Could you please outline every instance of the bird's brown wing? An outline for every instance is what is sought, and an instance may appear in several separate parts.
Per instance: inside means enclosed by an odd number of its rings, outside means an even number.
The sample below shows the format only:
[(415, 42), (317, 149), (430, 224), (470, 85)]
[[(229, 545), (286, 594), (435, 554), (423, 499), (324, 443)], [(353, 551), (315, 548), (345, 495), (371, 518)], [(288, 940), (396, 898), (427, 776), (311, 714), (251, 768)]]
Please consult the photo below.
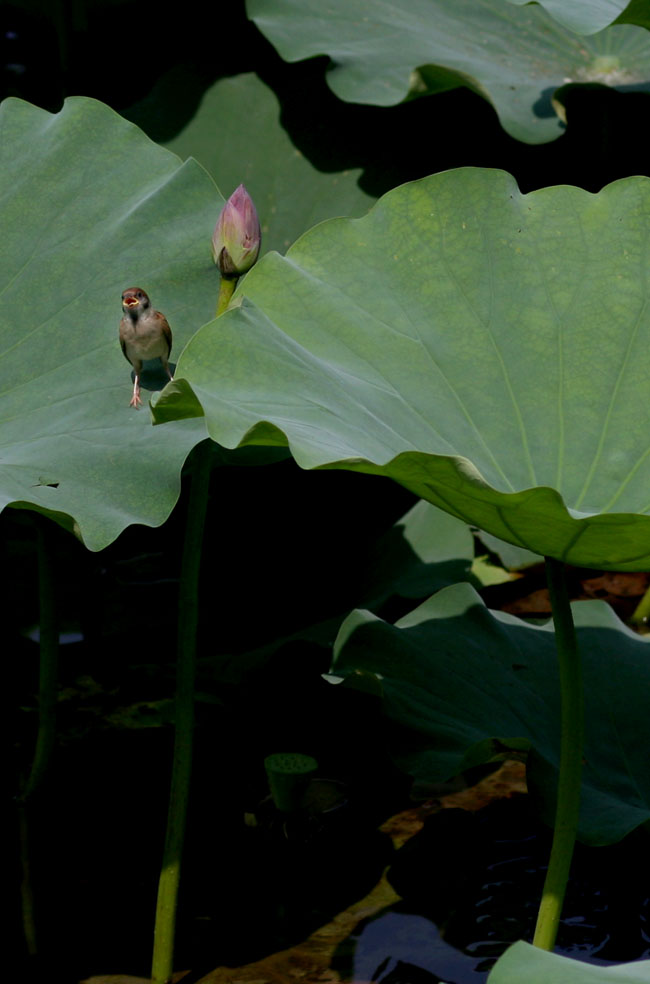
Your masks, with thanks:
[(155, 311), (154, 315), (165, 339), (168, 347), (167, 356), (169, 357), (172, 345), (172, 332), (168, 322), (164, 315), (160, 311)]
[(120, 322), (119, 333), (119, 337), (121, 349), (125, 357), (130, 364), (132, 364), (127, 353), (126, 346), (126, 342), (124, 334), (124, 317)]

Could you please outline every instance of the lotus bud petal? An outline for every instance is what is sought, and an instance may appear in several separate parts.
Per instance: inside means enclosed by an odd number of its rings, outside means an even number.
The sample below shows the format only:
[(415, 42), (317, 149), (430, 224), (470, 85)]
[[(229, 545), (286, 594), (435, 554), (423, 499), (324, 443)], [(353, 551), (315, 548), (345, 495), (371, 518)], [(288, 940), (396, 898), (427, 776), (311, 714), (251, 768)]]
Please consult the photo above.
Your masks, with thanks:
[(221, 212), (212, 237), (212, 248), (214, 261), (223, 277), (236, 278), (249, 270), (257, 259), (259, 253), (261, 238), (260, 224), (254, 204), (244, 185), (240, 184), (227, 201)]

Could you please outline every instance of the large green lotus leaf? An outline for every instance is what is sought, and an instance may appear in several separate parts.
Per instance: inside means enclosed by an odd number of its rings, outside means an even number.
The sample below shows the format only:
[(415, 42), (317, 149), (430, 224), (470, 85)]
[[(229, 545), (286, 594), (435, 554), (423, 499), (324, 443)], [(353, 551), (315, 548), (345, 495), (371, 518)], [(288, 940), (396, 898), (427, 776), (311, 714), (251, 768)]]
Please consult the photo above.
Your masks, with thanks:
[[(561, 25), (582, 34), (593, 34), (603, 29), (615, 21), (625, 10), (628, 4), (628, 0), (537, 0)], [(509, 2), (520, 6), (530, 3), (532, 0), (509, 0)]]
[(359, 170), (325, 174), (314, 168), (292, 143), (279, 121), (280, 107), (274, 93), (255, 75), (250, 73), (220, 80), (207, 91), (195, 116), (182, 132), (165, 145), (184, 159), (191, 155), (206, 168), (226, 197), (243, 181), (255, 203), (262, 222), (262, 251), (273, 249), (282, 252), (305, 231), (321, 220), (339, 215), (362, 215), (376, 199), (362, 192), (358, 185)]
[[(180, 421), (166, 432), (151, 427), (150, 412), (130, 409), (131, 369), (121, 353), (118, 338), (122, 290), (135, 284), (143, 287), (166, 315), (174, 332), (173, 360), (194, 330), (213, 316), (219, 281), (210, 254), (210, 236), (223, 201), (208, 174), (194, 161), (183, 163), (105, 106), (90, 99), (72, 98), (56, 116), (18, 100), (8, 99), (0, 109), (0, 191), (3, 209), (0, 274), (3, 302), (0, 318), (1, 383), (0, 420), (0, 504), (39, 509), (76, 531), (91, 549), (101, 549), (131, 523), (158, 525), (168, 516), (178, 496), (182, 463), (193, 446), (207, 435), (202, 421)], [(142, 378), (146, 389), (160, 388), (167, 378), (153, 362)]]
[[(470, 585), (460, 584), (445, 588), (393, 625), (364, 610), (357, 610), (344, 622), (337, 639), (331, 671), (334, 681), (349, 677), (356, 686), (366, 676), (365, 689), (373, 682), (382, 697), (386, 716), (404, 729), (396, 756), (401, 765), (419, 780), (442, 782), (468, 767), (529, 746), (535, 753), (529, 764), (531, 781), (542, 793), (545, 817), (552, 822), (559, 756), (559, 685), (553, 624), (531, 625), (507, 613), (489, 611)], [(584, 668), (585, 712), (585, 741), (580, 836), (586, 843), (601, 844), (616, 841), (650, 818), (650, 775), (647, 767), (650, 736), (647, 696), (650, 686), (650, 642), (625, 627), (604, 602), (578, 602), (573, 607)]]
[(594, 965), (541, 949), (523, 941), (519, 941), (514, 944), (502, 955), (494, 966), (488, 977), (488, 984), (550, 984), (633, 984), (647, 984), (650, 979), (650, 961), (646, 960), (608, 966)]
[(426, 500), (508, 542), (577, 565), (617, 570), (650, 570), (650, 308), (648, 304), (650, 179), (629, 177), (594, 195), (573, 187), (547, 188), (522, 196), (510, 175), (490, 170), (460, 168), (391, 190), (362, 220), (328, 220), (306, 234), (283, 257), (270, 253), (244, 278), (230, 311), (195, 335), (179, 362), (177, 383), (167, 385), (154, 411), (158, 421), (205, 412), (211, 436), (222, 445), (288, 443), (301, 467), (337, 467), (390, 476)]
[(400, 102), (407, 97), (467, 85), (488, 99), (494, 106), (505, 129), (516, 138), (533, 144), (554, 140), (563, 129), (550, 100), (555, 89), (569, 82), (598, 82), (619, 86), (647, 87), (650, 80), (650, 35), (641, 27), (617, 24), (586, 38), (557, 23), (544, 8), (536, 5), (516, 6), (506, 0), (399, 0), (381, 5), (371, 0), (333, 0), (325, 6), (318, 0), (247, 0), (247, 12), (285, 60), (292, 61), (325, 54), (332, 59), (327, 81), (334, 92), (346, 101), (386, 106)]

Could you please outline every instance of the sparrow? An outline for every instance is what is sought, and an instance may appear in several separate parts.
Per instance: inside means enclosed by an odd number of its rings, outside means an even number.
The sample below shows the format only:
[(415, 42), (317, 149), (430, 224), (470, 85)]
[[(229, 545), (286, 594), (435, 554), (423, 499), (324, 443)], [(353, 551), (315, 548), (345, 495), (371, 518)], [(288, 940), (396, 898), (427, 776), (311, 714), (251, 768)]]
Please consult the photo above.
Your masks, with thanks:
[(138, 287), (131, 287), (122, 292), (122, 308), (124, 313), (119, 326), (119, 335), (122, 351), (135, 370), (134, 388), (130, 406), (137, 408), (142, 405), (139, 384), (143, 360), (160, 358), (163, 368), (171, 381), (173, 377), (168, 364), (172, 343), (172, 333), (167, 320), (162, 313), (152, 308), (147, 292)]

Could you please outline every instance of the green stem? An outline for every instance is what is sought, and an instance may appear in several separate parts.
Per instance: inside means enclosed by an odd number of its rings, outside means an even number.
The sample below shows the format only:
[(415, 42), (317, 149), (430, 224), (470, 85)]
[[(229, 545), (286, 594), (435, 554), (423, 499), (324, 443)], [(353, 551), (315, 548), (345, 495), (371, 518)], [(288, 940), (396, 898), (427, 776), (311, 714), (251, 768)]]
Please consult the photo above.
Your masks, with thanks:
[(649, 587), (636, 608), (631, 617), (631, 621), (636, 624), (645, 624), (650, 622), (650, 587)]
[(194, 451), (194, 470), (191, 476), (191, 485), (180, 579), (179, 598), (175, 736), (171, 784), (166, 835), (157, 899), (152, 967), (152, 979), (155, 984), (165, 984), (172, 978), (176, 915), (181, 863), (190, 787), (194, 722), (194, 691), (196, 642), (198, 619), (198, 595), (202, 540), (208, 501), (210, 470), (210, 441), (204, 441)]
[(50, 762), (55, 743), (59, 634), (54, 555), (51, 542), (51, 532), (48, 527), (49, 521), (37, 516), (38, 591), (39, 601), (39, 664), (38, 729), (33, 759), (29, 775), (18, 796), (18, 817), (22, 874), (21, 881), (21, 904), (23, 931), (28, 954), (35, 957), (38, 952), (38, 944), (31, 876), (29, 824), (28, 807), (42, 783)]
[(562, 562), (546, 557), (545, 562), (553, 615), (560, 681), (561, 699), (561, 747), (555, 825), (550, 858), (533, 941), (534, 945), (549, 951), (553, 949), (558, 929), (578, 827), (583, 746), (583, 696), (581, 663)]
[(231, 278), (227, 278), (222, 276), (220, 282), (220, 286), (216, 311), (215, 317), (219, 317), (226, 309), (229, 303), (236, 286), (238, 279), (237, 277)]
[[(154, 984), (167, 984), (172, 978), (175, 931), (181, 860), (185, 831), (191, 774), (194, 721), (194, 687), (198, 614), (198, 595), (202, 540), (208, 499), (210, 471), (210, 441), (196, 447), (187, 519), (179, 591), (178, 637), (175, 736), (171, 785), (165, 843), (159, 883), (154, 932), (154, 942), (151, 977)], [(216, 312), (216, 318), (226, 311), (238, 279), (221, 277)]]
[(34, 794), (41, 784), (48, 767), (55, 741), (59, 638), (55, 568), (50, 532), (46, 527), (47, 521), (38, 516), (37, 531), (39, 610), (39, 689), (38, 708), (39, 722), (34, 756), (30, 773), (20, 797), (24, 803)]

